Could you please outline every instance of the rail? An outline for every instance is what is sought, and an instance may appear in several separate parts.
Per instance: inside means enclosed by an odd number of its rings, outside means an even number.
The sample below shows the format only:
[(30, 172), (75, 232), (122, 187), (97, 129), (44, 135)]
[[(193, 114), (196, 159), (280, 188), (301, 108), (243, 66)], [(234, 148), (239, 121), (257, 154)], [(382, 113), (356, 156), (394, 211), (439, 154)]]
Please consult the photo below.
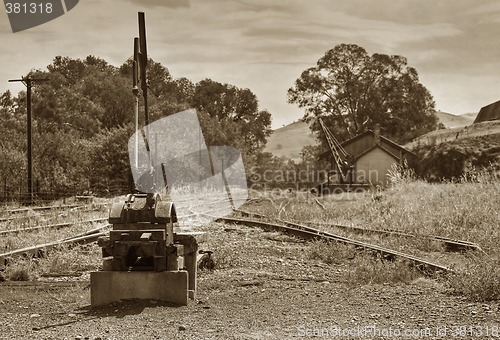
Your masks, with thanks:
[(379, 254), (389, 261), (398, 258), (414, 263), (415, 267), (424, 272), (452, 272), (450, 268), (407, 254), (394, 250), (344, 237), (309, 227), (290, 222), (286, 225), (270, 223), (246, 219), (238, 218), (221, 217), (216, 221), (227, 223), (241, 224), (252, 227), (257, 227), (266, 230), (278, 231), (286, 234), (291, 235), (308, 240), (320, 239), (338, 242), (374, 252)]
[[(440, 236), (422, 235), (407, 233), (395, 230), (386, 230), (366, 228), (357, 226), (351, 226), (339, 224), (312, 222), (304, 222), (309, 225), (313, 224), (317, 226), (332, 227), (342, 229), (359, 233), (363, 233), (385, 235), (395, 236), (407, 238), (418, 238), (431, 240), (443, 243), (446, 247), (446, 251), (454, 251), (475, 250), (484, 252), (478, 244), (469, 241), (457, 240)], [(253, 216), (257, 218), (270, 218), (269, 216), (238, 209), (234, 209), (234, 211), (240, 213), (245, 216)], [(295, 223), (279, 219), (280, 222), (287, 224), (293, 225)]]

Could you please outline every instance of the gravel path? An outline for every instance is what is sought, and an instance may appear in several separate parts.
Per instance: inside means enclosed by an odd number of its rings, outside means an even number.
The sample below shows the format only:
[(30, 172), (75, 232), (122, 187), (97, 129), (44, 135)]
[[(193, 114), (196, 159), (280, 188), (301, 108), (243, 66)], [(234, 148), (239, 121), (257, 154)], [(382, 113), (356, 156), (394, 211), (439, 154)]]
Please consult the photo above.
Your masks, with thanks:
[(459, 296), (450, 295), (445, 285), (438, 279), (419, 278), (408, 284), (360, 285), (349, 281), (348, 264), (330, 265), (306, 257), (308, 244), (276, 233), (268, 233), (240, 226), (220, 227), (201, 240), (203, 248), (215, 250), (220, 269), (199, 272), (197, 299), (182, 307), (171, 306), (155, 301), (125, 301), (101, 308), (91, 309), (88, 275), (65, 282), (0, 282), (0, 317), (2, 321), (1, 339), (268, 339), (315, 338), (320, 335), (332, 338), (351, 339), (478, 339), (490, 339), (500, 335), (500, 312), (498, 302), (484, 303), (473, 303)]

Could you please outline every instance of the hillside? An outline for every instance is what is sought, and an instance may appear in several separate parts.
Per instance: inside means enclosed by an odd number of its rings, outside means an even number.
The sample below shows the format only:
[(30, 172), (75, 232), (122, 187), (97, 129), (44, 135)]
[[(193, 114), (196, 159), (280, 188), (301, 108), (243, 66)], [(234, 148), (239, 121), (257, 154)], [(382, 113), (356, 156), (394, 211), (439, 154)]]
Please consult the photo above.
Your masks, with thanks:
[(472, 124), (474, 120), (478, 113), (469, 113), (462, 115), (455, 115), (442, 111), (438, 111), (437, 114), (440, 123), (441, 123), (447, 128), (454, 128), (467, 126)]
[(304, 121), (297, 121), (278, 129), (274, 130), (269, 138), (264, 151), (269, 152), (278, 157), (283, 157), (297, 161), (301, 159), (300, 153), (304, 146), (316, 144), (315, 138), (308, 126)]
[(460, 116), (469, 118), (473, 121), (474, 121), (478, 114), (477, 112), (475, 113), (468, 113), (460, 115)]
[(406, 148), (412, 149), (418, 145), (437, 144), (444, 142), (450, 142), (459, 139), (482, 136), (487, 135), (500, 134), (500, 121), (495, 121), (484, 122), (470, 125), (467, 126), (451, 128), (432, 131), (424, 135), (405, 145)]
[(469, 129), (483, 123), (476, 124), (461, 131), (461, 137), (447, 140), (440, 143), (415, 145), (411, 150), (418, 155), (418, 161), (413, 165), (418, 175), (431, 180), (450, 179), (457, 179), (464, 175), (470, 176), (475, 174), (468, 174), (467, 171), (473, 168), (478, 169), (489, 169), (489, 171), (496, 171), (497, 175), (500, 168), (500, 122), (497, 122), (496, 127), (489, 124), (490, 133), (479, 134), (479, 132), (485, 132), (489, 130), (486, 125), (479, 129)]
[[(278, 129), (274, 130), (269, 138), (264, 151), (269, 152), (278, 157), (283, 157), (297, 161), (301, 159), (300, 153), (303, 147), (316, 144), (316, 141), (314, 136), (306, 123), (302, 121), (297, 121)], [(447, 129), (431, 132), (431, 134), (438, 133), (438, 134), (447, 133), (451, 135), (456, 135), (457, 130), (452, 130), (457, 128), (460, 130), (467, 125), (471, 125), (478, 113), (470, 113), (459, 116), (444, 112), (438, 111), (437, 113), (439, 120)], [(428, 137), (428, 134), (424, 136)]]

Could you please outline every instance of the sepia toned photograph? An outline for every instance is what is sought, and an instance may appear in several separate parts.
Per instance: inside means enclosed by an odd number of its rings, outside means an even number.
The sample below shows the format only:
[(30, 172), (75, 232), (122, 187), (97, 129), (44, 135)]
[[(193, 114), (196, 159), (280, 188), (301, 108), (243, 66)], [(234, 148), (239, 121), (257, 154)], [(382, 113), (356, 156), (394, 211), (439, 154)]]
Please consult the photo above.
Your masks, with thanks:
[(0, 339), (319, 339), (500, 339), (500, 45), (495, 42), (500, 31), (500, 2), (493, 0), (350, 0), (274, 0), (3, 0), (5, 13), (0, 21), (0, 263)]

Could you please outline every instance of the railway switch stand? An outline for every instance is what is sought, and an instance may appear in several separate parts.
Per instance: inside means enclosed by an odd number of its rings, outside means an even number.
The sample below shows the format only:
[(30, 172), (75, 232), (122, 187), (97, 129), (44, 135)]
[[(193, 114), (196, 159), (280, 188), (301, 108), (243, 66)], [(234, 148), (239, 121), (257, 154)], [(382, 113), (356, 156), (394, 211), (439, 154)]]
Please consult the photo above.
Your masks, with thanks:
[(213, 258), (212, 257), (213, 251), (207, 250), (200, 250), (199, 253), (201, 255), (201, 259), (198, 260), (198, 265), (199, 269), (204, 269), (213, 270), (215, 267), (215, 262)]
[(91, 306), (102, 305), (125, 299), (154, 299), (181, 305), (186, 305), (189, 298), (194, 299), (196, 291), (197, 260), (198, 246), (195, 238), (188, 234), (174, 233), (174, 224), (178, 222), (173, 202), (161, 200), (160, 196), (156, 194), (129, 194), (124, 202), (112, 204), (109, 215), (109, 223), (113, 225), (109, 237), (102, 237), (98, 240), (98, 244), (102, 249), (103, 263), (101, 271), (91, 273)]

